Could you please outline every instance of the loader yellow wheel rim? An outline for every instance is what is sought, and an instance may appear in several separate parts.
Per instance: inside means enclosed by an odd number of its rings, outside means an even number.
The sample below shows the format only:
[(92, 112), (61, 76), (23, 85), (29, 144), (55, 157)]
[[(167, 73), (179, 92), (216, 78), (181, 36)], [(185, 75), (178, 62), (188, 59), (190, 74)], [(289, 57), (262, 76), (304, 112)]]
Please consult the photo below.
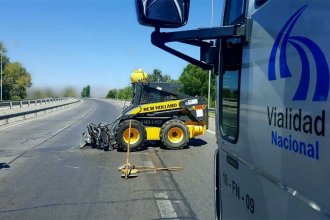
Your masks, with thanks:
[(177, 127), (175, 127), (171, 128), (168, 132), (167, 137), (170, 142), (174, 143), (178, 143), (182, 141), (184, 137), (184, 133), (182, 129)]
[(130, 137), (129, 134), (129, 128), (128, 128), (124, 131), (123, 136), (123, 138), (126, 143), (128, 144), (129, 136), (130, 138), (130, 144), (134, 144), (137, 143), (140, 138), (140, 132), (135, 128), (131, 128)]

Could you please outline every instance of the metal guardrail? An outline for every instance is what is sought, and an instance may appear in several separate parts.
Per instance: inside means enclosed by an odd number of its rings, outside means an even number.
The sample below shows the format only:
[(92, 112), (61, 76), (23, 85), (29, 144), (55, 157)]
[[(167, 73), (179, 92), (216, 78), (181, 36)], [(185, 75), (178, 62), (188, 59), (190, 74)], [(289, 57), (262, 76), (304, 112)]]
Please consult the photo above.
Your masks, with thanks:
[(0, 102), (0, 110), (18, 108), (22, 108), (26, 107), (42, 105), (42, 104), (46, 104), (63, 101), (65, 99), (63, 98), (47, 98), (45, 99), (27, 100), (16, 101), (4, 102)]
[[(9, 123), (9, 119), (23, 116), (23, 119), (21, 120), (25, 120), (25, 116), (35, 114), (36, 117), (37, 115), (37, 113), (40, 112), (45, 112), (52, 109), (59, 108), (76, 103), (80, 102), (80, 100), (75, 100), (77, 101), (62, 104), (60, 105), (52, 106), (38, 109), (27, 111), (15, 113), (4, 115), (0, 115), (0, 121), (4, 120), (8, 120), (6, 122), (2, 124), (2, 125), (7, 124)], [(1, 125), (1, 122), (0, 124)]]

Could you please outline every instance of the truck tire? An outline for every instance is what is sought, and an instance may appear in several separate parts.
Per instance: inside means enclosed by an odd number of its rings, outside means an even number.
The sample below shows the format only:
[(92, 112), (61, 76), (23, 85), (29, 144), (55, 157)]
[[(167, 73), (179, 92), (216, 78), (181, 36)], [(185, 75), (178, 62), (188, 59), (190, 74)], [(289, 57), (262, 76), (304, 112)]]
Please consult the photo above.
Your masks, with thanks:
[[(143, 124), (138, 121), (134, 120), (131, 120), (131, 131), (130, 138), (131, 136), (130, 143), (130, 151), (135, 151), (139, 149), (143, 144), (146, 139), (146, 131), (143, 125)], [(121, 122), (118, 127), (115, 134), (117, 145), (118, 143), (118, 149), (125, 151), (127, 151), (129, 136), (128, 131), (129, 133), (129, 120), (124, 120), (126, 121)]]
[(168, 121), (162, 125), (160, 133), (160, 137), (161, 141), (166, 148), (169, 149), (180, 149), (184, 148), (187, 144), (189, 139), (189, 132), (187, 127), (181, 120), (173, 119)]

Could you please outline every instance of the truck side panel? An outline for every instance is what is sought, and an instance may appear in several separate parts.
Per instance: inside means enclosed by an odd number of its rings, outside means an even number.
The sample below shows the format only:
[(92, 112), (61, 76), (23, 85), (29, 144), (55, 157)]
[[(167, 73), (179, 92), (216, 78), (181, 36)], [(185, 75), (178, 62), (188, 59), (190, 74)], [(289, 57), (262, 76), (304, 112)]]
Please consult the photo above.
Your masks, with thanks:
[[(329, 116), (329, 76), (330, 46), (329, 39), (330, 27), (327, 23), (330, 13), (330, 1), (297, 0), (283, 1), (270, 0), (258, 8), (253, 0), (248, 3), (246, 11), (253, 21), (251, 41), (243, 47), (242, 64), (240, 75), (240, 84), (238, 127), (237, 143), (231, 143), (223, 136), (223, 114), (218, 116), (218, 140), (220, 147), (220, 168), (218, 174), (221, 178), (221, 191), (222, 215), (223, 219), (249, 218), (274, 219), (321, 219), (330, 217), (330, 190), (329, 186), (330, 178), (330, 170), (329, 127), (330, 123)], [(219, 103), (221, 95), (221, 82), (218, 83)], [(251, 209), (251, 200), (254, 204), (253, 213)], [(237, 169), (228, 160), (237, 165)]]

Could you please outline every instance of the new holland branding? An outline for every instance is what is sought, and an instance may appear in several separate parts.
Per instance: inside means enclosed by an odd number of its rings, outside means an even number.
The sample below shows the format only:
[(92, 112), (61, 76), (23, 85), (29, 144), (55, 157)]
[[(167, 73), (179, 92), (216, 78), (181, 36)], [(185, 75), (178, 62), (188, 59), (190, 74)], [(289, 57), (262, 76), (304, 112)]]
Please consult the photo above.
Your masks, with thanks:
[(143, 107), (143, 112), (148, 112), (153, 111), (164, 110), (176, 108), (178, 107), (178, 104), (176, 103), (167, 103), (169, 104), (164, 104), (152, 106), (147, 106)]
[[(308, 7), (305, 5), (292, 15), (284, 25), (275, 40), (270, 54), (268, 70), (268, 79), (271, 81), (277, 80), (277, 72), (282, 79), (288, 78), (295, 74), (300, 74), (291, 72), (287, 60), (287, 48), (289, 44), (295, 49), (300, 58), (301, 71), (300, 76), (300, 80), (297, 88), (295, 94), (293, 94), (292, 101), (308, 101), (318, 102), (327, 101), (329, 92), (329, 82), (330, 76), (328, 64), (325, 55), (319, 46), (312, 40), (302, 36), (293, 36), (291, 33), (294, 29), (296, 23), (304, 11)], [(308, 158), (319, 160), (321, 154), (320, 138), (325, 137), (326, 125), (326, 110), (315, 111), (314, 114), (305, 113), (303, 109), (282, 108), (274, 106), (273, 107), (267, 106), (268, 123), (273, 129), (271, 132), (271, 144), (278, 148), (304, 156)], [(316, 76), (316, 84), (312, 99), (308, 100), (308, 93), (310, 85), (310, 79), (312, 74)], [(295, 136), (296, 132), (302, 133), (311, 137), (300, 140)], [(311, 70), (315, 70), (317, 73), (311, 73)], [(311, 68), (311, 65), (315, 65), (315, 68)]]

